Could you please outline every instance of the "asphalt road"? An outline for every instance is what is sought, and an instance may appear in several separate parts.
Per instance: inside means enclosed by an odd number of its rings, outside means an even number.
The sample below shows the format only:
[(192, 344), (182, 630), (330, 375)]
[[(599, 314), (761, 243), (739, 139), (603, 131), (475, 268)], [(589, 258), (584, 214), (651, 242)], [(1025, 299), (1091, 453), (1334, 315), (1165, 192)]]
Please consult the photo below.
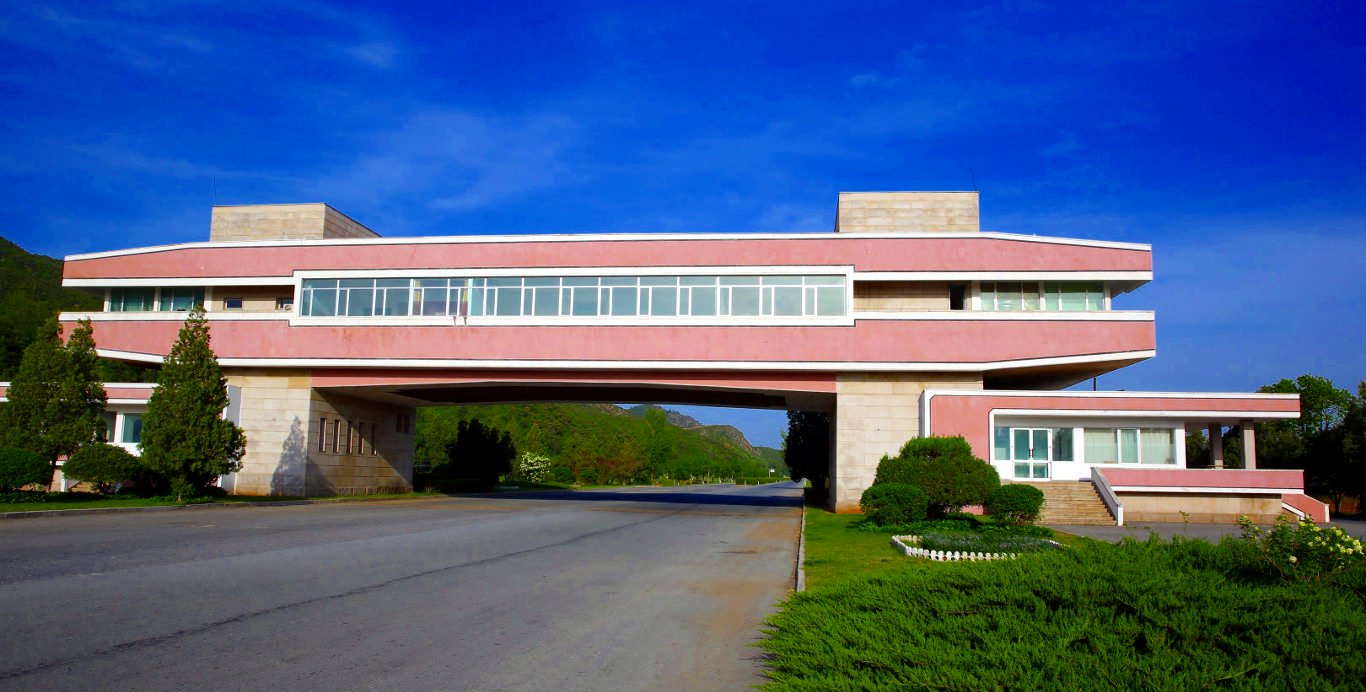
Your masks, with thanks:
[(800, 488), (785, 484), (746, 488), (712, 486), (684, 492), (674, 489), (454, 498), (286, 507), (231, 508), (0, 521), (0, 689), (262, 689), (593, 689), (742, 689), (762, 679), (761, 653), (749, 646), (758, 636), (760, 623), (792, 586), (800, 515)]

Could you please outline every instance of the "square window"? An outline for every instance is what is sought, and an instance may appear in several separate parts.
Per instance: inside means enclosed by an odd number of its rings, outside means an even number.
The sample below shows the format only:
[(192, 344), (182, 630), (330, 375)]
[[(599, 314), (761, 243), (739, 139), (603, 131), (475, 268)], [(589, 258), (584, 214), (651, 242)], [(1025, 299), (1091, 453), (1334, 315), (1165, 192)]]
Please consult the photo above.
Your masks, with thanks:
[(224, 299), (224, 310), (239, 310), (243, 309), (244, 301), (242, 297), (230, 297)]

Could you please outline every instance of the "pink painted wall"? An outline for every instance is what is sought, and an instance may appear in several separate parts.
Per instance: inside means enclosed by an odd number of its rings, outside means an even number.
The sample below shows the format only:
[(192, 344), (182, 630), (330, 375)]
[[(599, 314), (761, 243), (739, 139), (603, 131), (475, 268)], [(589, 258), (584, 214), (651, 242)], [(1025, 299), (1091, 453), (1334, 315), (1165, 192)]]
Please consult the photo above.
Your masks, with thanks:
[(852, 265), (859, 271), (1113, 271), (1124, 270), (1151, 271), (1151, 252), (1145, 251), (986, 238), (927, 238), (905, 239), (826, 235), (795, 239), (695, 239), (547, 242), (528, 237), (524, 242), (337, 245), (314, 243), (304, 246), (260, 247), (171, 248), (132, 255), (66, 261), (64, 278), (81, 278), (290, 276), (294, 270), (585, 267), (682, 266), (719, 267), (781, 265)]
[(1031, 396), (1008, 396), (936, 394), (930, 400), (930, 422), (932, 435), (963, 435), (978, 455), (986, 458), (991, 449), (990, 412), (995, 409), (1077, 410), (1088, 411), (1111, 410), (1142, 411), (1263, 412), (1299, 413), (1298, 399), (1236, 398), (1202, 398), (1197, 396), (1177, 398), (1132, 396), (1120, 397)]
[[(119, 386), (126, 383), (108, 383), (105, 387), (107, 399), (131, 400), (135, 403), (145, 403), (150, 397), (152, 389), (147, 387), (139, 387)], [(7, 396), (8, 385), (0, 385), (0, 399)]]
[(1303, 470), (1179, 469), (1107, 468), (1102, 469), (1102, 474), (1112, 487), (1144, 486), (1155, 487), (1177, 487), (1265, 489), (1303, 489)]
[[(285, 321), (224, 320), (211, 322), (213, 347), (219, 358), (286, 358), (641, 361), (746, 361), (894, 363), (904, 362), (975, 363), (1109, 353), (1156, 348), (1152, 322), (1076, 321), (861, 321), (852, 327), (647, 326), (291, 326)], [(180, 324), (172, 321), (95, 321), (95, 338), (99, 348), (164, 355), (176, 337)]]
[(503, 383), (642, 384), (676, 386), (821, 393), (835, 393), (835, 376), (831, 373), (744, 373), (676, 372), (664, 373), (656, 371), (623, 372), (619, 371), (535, 372), (504, 370), (470, 371), (430, 370), (409, 371), (376, 369), (341, 370), (337, 369), (318, 369), (313, 371), (313, 385), (319, 387), (395, 385)]

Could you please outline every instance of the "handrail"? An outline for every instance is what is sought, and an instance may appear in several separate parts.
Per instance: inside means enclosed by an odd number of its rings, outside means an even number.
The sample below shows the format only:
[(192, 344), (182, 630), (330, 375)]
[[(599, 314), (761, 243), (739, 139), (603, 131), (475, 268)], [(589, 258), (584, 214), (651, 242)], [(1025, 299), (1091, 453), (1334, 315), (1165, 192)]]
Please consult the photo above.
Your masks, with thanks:
[(1107, 481), (1103, 476), (1100, 468), (1092, 467), (1091, 472), (1092, 485), (1115, 519), (1117, 526), (1124, 526), (1124, 511), (1123, 506)]

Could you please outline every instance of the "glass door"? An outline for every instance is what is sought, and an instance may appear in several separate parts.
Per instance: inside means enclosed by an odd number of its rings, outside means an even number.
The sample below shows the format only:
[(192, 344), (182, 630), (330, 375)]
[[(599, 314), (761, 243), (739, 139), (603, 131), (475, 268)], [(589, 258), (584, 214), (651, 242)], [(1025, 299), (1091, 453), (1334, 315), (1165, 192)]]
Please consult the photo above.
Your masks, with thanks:
[(1014, 463), (1014, 477), (1018, 479), (1048, 479), (1050, 475), (1049, 461), (1050, 457), (1050, 429), (1022, 428), (1012, 428), (1012, 459)]

